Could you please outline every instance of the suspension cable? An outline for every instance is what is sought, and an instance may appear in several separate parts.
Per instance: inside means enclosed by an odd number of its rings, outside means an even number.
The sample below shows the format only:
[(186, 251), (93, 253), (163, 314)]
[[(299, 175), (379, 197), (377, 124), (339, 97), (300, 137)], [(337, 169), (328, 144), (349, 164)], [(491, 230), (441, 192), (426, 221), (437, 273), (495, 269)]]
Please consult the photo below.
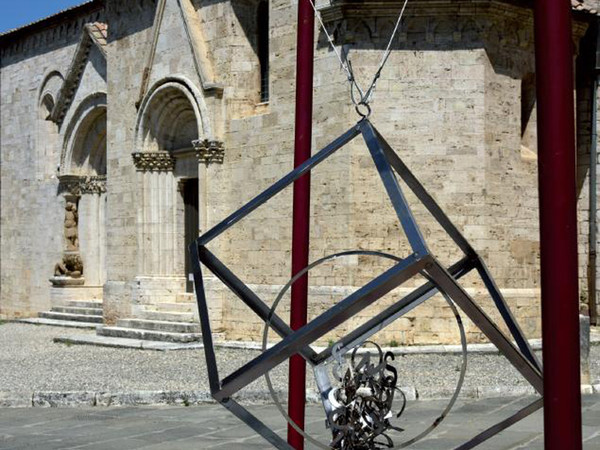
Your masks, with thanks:
[(341, 66), (345, 71), (347, 75), (347, 79), (351, 86), (351, 93), (352, 99), (355, 104), (353, 93), (353, 89), (356, 88), (360, 94), (362, 100), (364, 93), (360, 87), (357, 83), (349, 60), (346, 58), (342, 58), (342, 57), (334, 43), (332, 37), (328, 31), (323, 21), (320, 13), (317, 9), (315, 5), (314, 0), (309, 0), (312, 7), (319, 23), (327, 38), (329, 44), (333, 50), (337, 57), (339, 61)]
[[(317, 9), (313, 0), (309, 0), (320, 25), (326, 36), (329, 44), (333, 50), (340, 63), (341, 67), (345, 70), (350, 87), (350, 92), (351, 100), (357, 108), (361, 105), (366, 106), (370, 101), (381, 73), (388, 60), (391, 53), (391, 47), (395, 38), (402, 20), (408, 1), (409, 0), (405, 0), (397, 19), (392, 33), (379, 65), (367, 90), (363, 91), (358, 84), (354, 75), (351, 62), (348, 57), (343, 58), (333, 41), (332, 37), (325, 26), (320, 13)], [(360, 95), (358, 102), (354, 93), (356, 89)]]

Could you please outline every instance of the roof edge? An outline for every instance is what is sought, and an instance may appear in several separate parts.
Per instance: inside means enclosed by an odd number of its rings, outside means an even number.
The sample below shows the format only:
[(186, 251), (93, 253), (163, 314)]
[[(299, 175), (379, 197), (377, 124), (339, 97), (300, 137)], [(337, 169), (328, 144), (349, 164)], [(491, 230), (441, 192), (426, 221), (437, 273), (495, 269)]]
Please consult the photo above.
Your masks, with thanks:
[(61, 24), (66, 20), (72, 19), (77, 17), (103, 9), (105, 6), (105, 0), (89, 0), (84, 3), (66, 9), (49, 16), (30, 23), (17, 28), (12, 29), (0, 34), (0, 47), (8, 41), (13, 41), (35, 32), (52, 26)]
[(79, 85), (84, 68), (89, 58), (89, 55), (92, 45), (96, 45), (106, 60), (106, 53), (102, 45), (93, 35), (91, 27), (97, 24), (86, 24), (82, 31), (81, 38), (76, 48), (74, 55), (57, 96), (55, 105), (49, 116), (50, 120), (60, 125), (63, 121), (74, 97), (74, 93)]

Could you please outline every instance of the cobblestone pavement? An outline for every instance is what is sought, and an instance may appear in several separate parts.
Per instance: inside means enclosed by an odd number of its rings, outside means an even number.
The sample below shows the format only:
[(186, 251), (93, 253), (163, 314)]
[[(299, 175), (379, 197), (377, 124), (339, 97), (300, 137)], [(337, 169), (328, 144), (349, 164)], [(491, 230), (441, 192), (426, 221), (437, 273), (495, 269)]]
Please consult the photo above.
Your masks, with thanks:
[[(173, 391), (190, 390), (209, 393), (203, 350), (183, 350), (163, 352), (145, 350), (123, 349), (77, 345), (70, 346), (53, 342), (53, 338), (83, 331), (78, 330), (13, 323), (0, 324), (0, 393), (5, 392), (31, 399), (32, 392), (63, 392), (67, 391), (90, 392)], [(462, 356), (453, 354), (417, 354), (397, 357), (395, 363), (398, 369), (400, 386), (415, 388), (420, 398), (448, 398), (452, 393), (456, 384)], [(469, 354), (465, 383), (461, 394), (467, 397), (477, 397), (480, 392), (491, 392), (493, 396), (503, 392), (508, 395), (522, 395), (508, 392), (507, 388), (527, 387), (527, 383), (504, 358), (496, 354)], [(260, 353), (255, 350), (231, 349), (217, 349), (217, 356), (220, 372), (227, 375)], [(600, 384), (600, 345), (594, 345), (590, 356), (592, 384)], [(277, 391), (287, 388), (287, 369), (285, 364), (271, 373)], [(248, 390), (255, 392), (266, 392), (266, 386), (262, 378), (249, 385)], [(309, 377), (309, 389), (314, 390), (313, 379)]]
[[(46, 408), (0, 409), (0, 449), (87, 449), (120, 449), (168, 450), (205, 449), (236, 450), (268, 449), (269, 445), (220, 406), (206, 405), (195, 407), (94, 408)], [(409, 447), (422, 450), (450, 449), (531, 402), (532, 398), (507, 399), (460, 400), (448, 417), (428, 438)], [(542, 426), (542, 412), (538, 411), (480, 446), (484, 450), (532, 449), (543, 449)], [(433, 421), (444, 407), (445, 401), (433, 401), (410, 402), (398, 425), (407, 430), (394, 438), (397, 444), (416, 435)], [(584, 449), (589, 450), (600, 448), (600, 394), (583, 397)], [(280, 433), (285, 433), (285, 424), (273, 406), (254, 406), (251, 411)], [(310, 406), (307, 415), (307, 431), (325, 442), (327, 434), (323, 425), (322, 411), (316, 406)], [(307, 444), (307, 449), (317, 448)]]

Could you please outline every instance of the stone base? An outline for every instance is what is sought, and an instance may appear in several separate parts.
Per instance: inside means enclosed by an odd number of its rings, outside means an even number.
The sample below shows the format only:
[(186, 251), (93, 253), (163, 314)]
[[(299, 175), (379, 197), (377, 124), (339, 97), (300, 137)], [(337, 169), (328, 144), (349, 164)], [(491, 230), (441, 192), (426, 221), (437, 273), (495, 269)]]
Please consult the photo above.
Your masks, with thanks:
[(178, 294), (185, 292), (185, 286), (186, 284), (184, 276), (137, 276), (134, 281), (134, 286), (132, 290), (132, 313), (138, 312), (140, 305), (150, 305), (167, 302), (175, 302)]
[[(103, 290), (102, 286), (89, 286), (70, 284), (54, 284), (50, 289), (50, 298), (52, 306), (65, 306), (71, 301), (93, 300), (102, 299), (103, 294)], [(81, 280), (86, 281), (82, 278), (73, 280)]]
[(81, 286), (85, 284), (85, 278), (83, 277), (74, 278), (66, 276), (55, 276), (49, 279), (54, 287), (64, 287)]

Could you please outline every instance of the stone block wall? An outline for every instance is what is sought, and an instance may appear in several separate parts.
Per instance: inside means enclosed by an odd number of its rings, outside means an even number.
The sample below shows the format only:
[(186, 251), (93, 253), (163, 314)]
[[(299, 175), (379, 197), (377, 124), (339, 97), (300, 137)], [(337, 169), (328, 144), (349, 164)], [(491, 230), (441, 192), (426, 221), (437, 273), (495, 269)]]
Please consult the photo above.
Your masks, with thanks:
[(1, 230), (0, 247), (0, 317), (29, 317), (50, 306), (50, 279), (55, 263), (60, 260), (63, 246), (64, 199), (58, 193), (57, 167), (59, 167), (64, 130), (46, 119), (49, 110), (43, 103), (43, 94), (51, 93), (55, 99), (62, 78), (68, 71), (75, 48), (81, 37), (85, 23), (101, 20), (101, 13), (96, 11), (21, 38), (2, 41), (0, 71), (0, 114), (1, 132), (0, 171), (0, 226)]
[[(145, 212), (152, 204), (131, 154), (164, 150), (175, 153), (168, 195), (179, 196), (176, 184), (198, 173), (200, 232), (206, 231), (292, 169), (295, 87), (296, 5), (282, 0), (270, 1), (270, 102), (260, 103), (259, 65), (256, 50), (256, 1), (206, 2), (191, 0), (167, 1), (159, 30), (153, 28), (159, 0), (128, 2), (107, 0), (105, 12), (108, 25), (106, 94), (107, 100), (107, 280), (104, 286), (104, 313), (107, 321), (137, 313), (141, 304), (177, 299), (185, 274), (147, 274), (142, 269), (140, 249), (149, 244), (142, 229), (148, 222)], [(523, 98), (528, 85), (524, 82), (534, 71), (531, 11), (502, 2), (412, 2), (374, 95), (372, 122), (484, 258), (529, 338), (540, 334), (536, 148), (523, 150)], [(13, 316), (43, 309), (47, 281), (38, 274), (50, 271), (61, 250), (60, 235), (48, 231), (61, 226), (62, 214), (47, 218), (50, 225), (38, 235), (39, 221), (25, 223), (32, 204), (59, 204), (52, 170), (43, 169), (49, 179), (33, 182), (34, 162), (15, 147), (35, 151), (34, 118), (14, 120), (37, 104), (28, 97), (49, 68), (49, 57), (60, 67), (68, 66), (77, 38), (75, 31), (68, 40), (53, 42), (32, 53), (14, 51), (2, 61), (2, 282), (1, 314)], [(336, 252), (353, 249), (377, 250), (405, 257), (411, 252), (360, 135), (312, 172), (311, 260)], [(291, 192), (288, 188), (209, 245), (214, 253), (270, 304), (290, 277)], [(344, 75), (321, 30), (316, 30), (314, 93), (313, 153), (358, 121)], [(360, 84), (366, 85), (378, 65), (394, 23), (392, 15), (342, 14), (327, 8), (322, 13), (338, 44), (346, 45)], [(358, 255), (318, 267), (310, 273), (312, 317), (388, 268), (389, 261)], [(385, 330), (378, 338), (384, 343), (413, 344), (458, 342), (458, 334), (452, 313), (442, 298), (434, 298)], [(261, 323), (215, 279), (207, 280), (215, 330), (224, 331), (229, 339), (260, 339)], [(409, 191), (405, 190), (429, 246), (446, 265), (456, 261), (461, 253)], [(191, 158), (193, 148), (161, 148), (184, 134), (223, 146), (223, 161), (208, 163)], [(465, 277), (463, 284), (494, 318), (498, 316), (476, 277)], [(345, 325), (347, 331), (397, 298), (391, 294)], [(581, 237), (585, 236), (586, 188), (582, 186), (580, 208)], [(157, 100), (151, 95), (167, 83), (174, 83), (173, 92)], [(468, 338), (475, 343), (483, 339), (480, 332), (467, 322)], [(168, 113), (172, 104), (182, 105), (182, 121)], [(585, 33), (585, 24), (575, 21), (575, 41)], [(180, 228), (157, 239), (183, 239)], [(35, 280), (17, 284), (35, 266)], [(289, 302), (285, 298), (278, 310), (285, 318)], [(581, 184), (585, 186), (585, 160), (581, 158)], [(155, 105), (166, 113), (149, 119)], [(344, 332), (342, 328), (324, 338), (324, 343)], [(181, 204), (174, 211), (175, 223), (181, 219)], [(41, 248), (42, 258), (32, 258), (33, 248)], [(415, 280), (395, 293), (418, 286)], [(14, 259), (6, 264), (4, 254)]]
[[(532, 70), (533, 59), (531, 15), (522, 9), (508, 7), (474, 14), (453, 11), (408, 11), (404, 27), (377, 87), (373, 102), (372, 121), (486, 260), (530, 336), (539, 335), (537, 204), (535, 163), (521, 157), (521, 78)], [(357, 248), (383, 251), (406, 257), (409, 248), (363, 142), (360, 137), (315, 169), (312, 177), (311, 260), (334, 252)], [(294, 17), (294, 9), (272, 2), (272, 44), (277, 58), (272, 59), (272, 99), (264, 114), (232, 120), (227, 137), (227, 156), (223, 169), (214, 176), (226, 179), (227, 192), (219, 191), (213, 216), (224, 216), (289, 170), (292, 157), (293, 85), (288, 84), (295, 65), (293, 29), (288, 28)], [(289, 279), (291, 196), (289, 191), (281, 193), (215, 242), (216, 251), (246, 282), (259, 286), (282, 285)], [(344, 75), (321, 33), (317, 33), (318, 42), (315, 62), (314, 151), (328, 143), (358, 119), (349, 100)], [(351, 46), (350, 54), (358, 79), (365, 83), (376, 68), (394, 22), (374, 18), (364, 20), (352, 17), (341, 23), (328, 23), (339, 28), (338, 40)], [(458, 336), (449, 308), (440, 299), (419, 308), (383, 333), (382, 340), (402, 343), (455, 342)], [(360, 257), (353, 264), (315, 269), (309, 280), (315, 290), (340, 288), (350, 292), (383, 271), (385, 263)], [(449, 265), (460, 257), (456, 247), (411, 194), (407, 194), (432, 251)], [(224, 297), (224, 327), (240, 339), (260, 329), (233, 299)], [(471, 276), (463, 284), (476, 293), (492, 316), (494, 307), (481, 293), (481, 285)], [(473, 341), (481, 340), (481, 334), (471, 326), (468, 334)], [(387, 304), (384, 300), (368, 312), (373, 313)], [(320, 311), (317, 293), (312, 315)]]

